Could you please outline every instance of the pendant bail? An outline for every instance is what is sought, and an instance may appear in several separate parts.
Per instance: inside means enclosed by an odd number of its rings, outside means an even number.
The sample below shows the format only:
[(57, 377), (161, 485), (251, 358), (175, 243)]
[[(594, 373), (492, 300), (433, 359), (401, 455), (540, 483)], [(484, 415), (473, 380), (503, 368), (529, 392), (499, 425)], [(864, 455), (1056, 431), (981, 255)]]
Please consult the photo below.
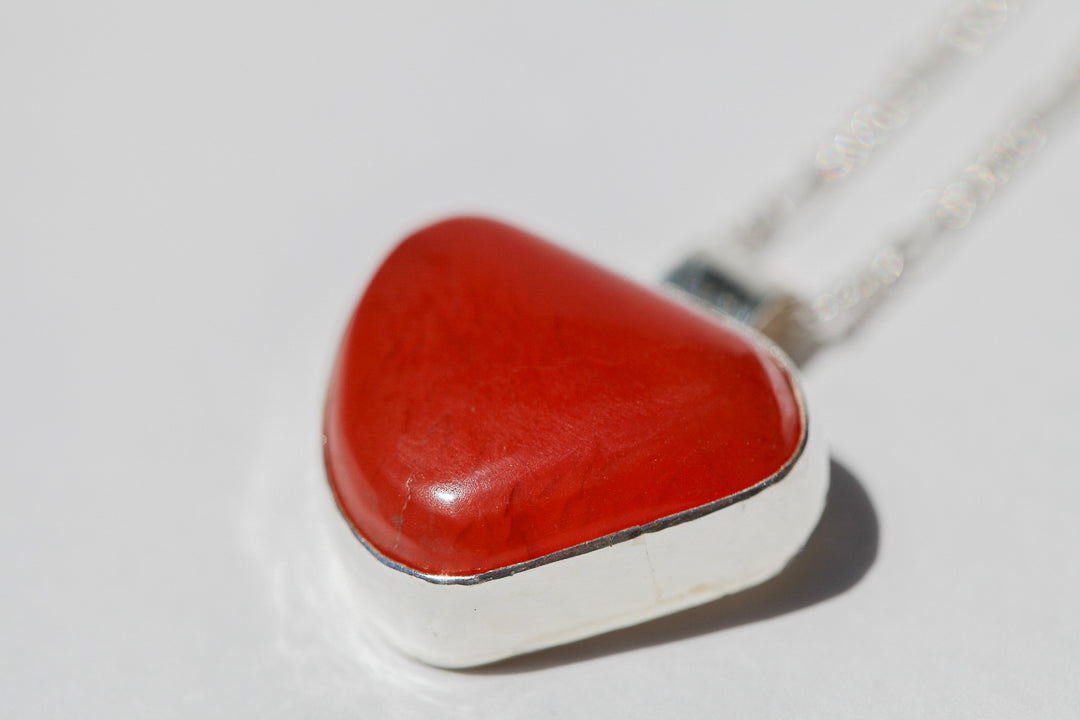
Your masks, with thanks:
[(798, 365), (802, 365), (822, 344), (818, 333), (814, 331), (809, 309), (804, 301), (765, 277), (759, 264), (745, 253), (728, 247), (728, 252), (721, 253), (711, 249), (699, 250), (666, 275), (664, 282), (696, 304), (734, 319), (759, 331), (775, 343)]

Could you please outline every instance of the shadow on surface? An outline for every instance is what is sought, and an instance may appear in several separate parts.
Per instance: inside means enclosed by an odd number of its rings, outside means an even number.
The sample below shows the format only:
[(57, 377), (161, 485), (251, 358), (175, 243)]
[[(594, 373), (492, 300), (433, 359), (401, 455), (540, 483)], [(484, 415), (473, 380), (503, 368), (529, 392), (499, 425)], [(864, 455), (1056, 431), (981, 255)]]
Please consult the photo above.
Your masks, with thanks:
[(830, 462), (830, 484), (822, 517), (803, 549), (779, 575), (755, 587), (681, 612), (632, 627), (463, 672), (482, 674), (507, 674), (531, 671), (714, 632), (795, 611), (841, 594), (859, 582), (873, 564), (878, 550), (879, 528), (872, 502), (863, 487), (847, 468), (832, 458)]

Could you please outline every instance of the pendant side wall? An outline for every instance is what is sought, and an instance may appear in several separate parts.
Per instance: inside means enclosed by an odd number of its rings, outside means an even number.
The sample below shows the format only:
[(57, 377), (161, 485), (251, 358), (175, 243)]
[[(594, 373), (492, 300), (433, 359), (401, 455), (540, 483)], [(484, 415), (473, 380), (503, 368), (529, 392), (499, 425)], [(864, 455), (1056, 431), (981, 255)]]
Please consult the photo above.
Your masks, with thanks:
[[(596, 550), (475, 585), (438, 585), (385, 565), (355, 538), (348, 523), (338, 520), (331, 529), (351, 579), (355, 605), (400, 650), (426, 663), (443, 667), (469, 667), (581, 639), (695, 606), (752, 586), (778, 573), (805, 543), (820, 517), (828, 484), (827, 452), (820, 430), (811, 427), (803, 451), (785, 477), (751, 497), (701, 517)], [(326, 493), (327, 505), (334, 503), (330, 493)]]

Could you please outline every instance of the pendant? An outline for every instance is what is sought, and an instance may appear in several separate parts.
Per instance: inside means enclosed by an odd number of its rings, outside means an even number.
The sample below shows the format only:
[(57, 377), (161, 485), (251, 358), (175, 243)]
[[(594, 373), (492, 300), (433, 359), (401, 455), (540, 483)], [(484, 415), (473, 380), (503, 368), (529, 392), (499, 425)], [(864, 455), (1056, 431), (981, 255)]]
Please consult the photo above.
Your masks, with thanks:
[(429, 226), (401, 242), (375, 274), (345, 330), (326, 400), (324, 455), (329, 484), (343, 519), (341, 535), (366, 611), (399, 649), (433, 665), (463, 668), (583, 638), (699, 604), (762, 582), (780, 571), (811, 534), (823, 507), (827, 481), (827, 457), (791, 361), (767, 339), (743, 324), (639, 287), (523, 231), (489, 220), (464, 218)]

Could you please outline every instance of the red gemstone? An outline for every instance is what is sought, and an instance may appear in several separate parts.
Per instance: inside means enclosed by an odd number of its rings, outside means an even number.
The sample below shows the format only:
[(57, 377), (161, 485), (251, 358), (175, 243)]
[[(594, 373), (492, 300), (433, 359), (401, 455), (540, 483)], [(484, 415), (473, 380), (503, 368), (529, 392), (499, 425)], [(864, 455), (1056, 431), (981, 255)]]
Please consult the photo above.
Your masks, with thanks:
[(525, 562), (730, 497), (775, 474), (796, 454), (803, 432), (796, 391), (781, 364), (749, 335), (701, 316), (513, 227), (482, 219), (454, 219), (425, 228), (400, 244), (376, 273), (347, 327), (330, 386), (325, 417), (325, 466), (339, 506), (356, 531), (385, 558), (424, 574), (468, 576)]

